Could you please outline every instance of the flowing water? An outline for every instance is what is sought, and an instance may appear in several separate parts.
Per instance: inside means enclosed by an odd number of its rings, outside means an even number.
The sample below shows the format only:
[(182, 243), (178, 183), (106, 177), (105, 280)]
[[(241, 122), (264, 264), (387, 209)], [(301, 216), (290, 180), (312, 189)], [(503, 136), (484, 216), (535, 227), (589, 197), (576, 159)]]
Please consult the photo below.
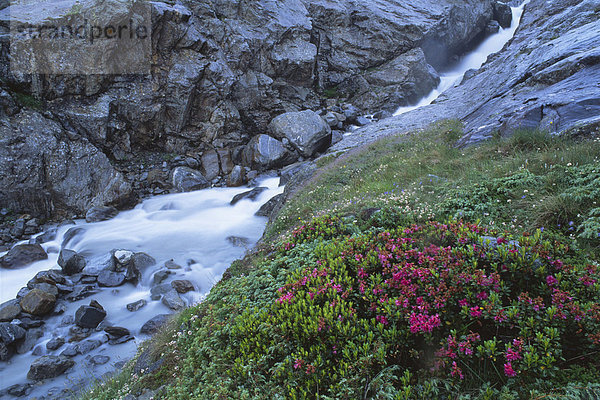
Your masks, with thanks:
[(459, 61), (452, 65), (447, 70), (440, 72), (440, 82), (438, 86), (416, 104), (412, 106), (399, 107), (393, 115), (396, 116), (430, 104), (440, 96), (445, 91), (459, 84), (468, 70), (475, 69), (479, 69), (486, 61), (488, 56), (501, 50), (506, 43), (513, 37), (519, 25), (525, 5), (530, 1), (527, 0), (518, 7), (512, 7), (512, 21), (511, 26), (505, 29), (501, 28), (499, 32), (489, 36), (483, 41), (471, 52), (462, 57)]
[[(61, 246), (74, 250), (86, 257), (88, 267), (102, 264), (114, 249), (125, 249), (137, 252), (145, 252), (157, 260), (156, 265), (144, 270), (141, 281), (137, 286), (129, 283), (116, 288), (104, 288), (97, 294), (73, 303), (68, 303), (64, 314), (47, 318), (43, 335), (36, 344), (45, 350), (45, 342), (56, 336), (69, 337), (68, 331), (72, 324), (60, 324), (64, 317), (73, 315), (79, 306), (89, 303), (91, 299), (97, 300), (107, 312), (106, 322), (112, 325), (128, 328), (136, 339), (120, 345), (104, 345), (87, 354), (74, 357), (76, 364), (67, 374), (37, 387), (27, 398), (45, 394), (53, 387), (57, 391), (77, 385), (114, 369), (113, 364), (134, 355), (138, 344), (148, 337), (139, 334), (140, 327), (153, 316), (172, 312), (160, 301), (150, 301), (150, 289), (154, 273), (163, 268), (165, 262), (172, 259), (181, 266), (166, 282), (176, 279), (187, 279), (193, 282), (197, 290), (181, 296), (188, 305), (200, 301), (220, 278), (231, 262), (240, 257), (261, 238), (267, 218), (253, 216), (263, 203), (284, 190), (278, 186), (279, 178), (266, 178), (258, 184), (268, 188), (255, 201), (241, 200), (233, 206), (229, 204), (233, 196), (249, 190), (248, 188), (215, 188), (186, 193), (157, 196), (146, 200), (130, 211), (122, 212), (111, 220), (95, 223), (76, 222), (76, 227), (82, 229), (77, 235), (63, 243), (65, 233), (74, 225), (60, 227), (55, 240), (42, 245), (49, 255), (47, 260), (37, 262), (18, 270), (0, 270), (0, 302), (15, 298), (18, 291), (39, 271), (57, 268), (56, 263)], [(27, 382), (26, 376), (30, 365), (37, 357), (29, 353), (13, 356), (8, 363), (0, 362), (0, 389)], [(110, 362), (101, 366), (94, 366), (85, 360), (86, 355), (99, 355), (110, 356)], [(136, 312), (128, 312), (125, 305), (141, 299), (147, 300), (148, 304)], [(87, 339), (101, 338), (105, 333), (97, 332)], [(65, 345), (57, 350), (46, 354), (59, 354), (69, 345)], [(235, 241), (232, 237), (243, 238)]]

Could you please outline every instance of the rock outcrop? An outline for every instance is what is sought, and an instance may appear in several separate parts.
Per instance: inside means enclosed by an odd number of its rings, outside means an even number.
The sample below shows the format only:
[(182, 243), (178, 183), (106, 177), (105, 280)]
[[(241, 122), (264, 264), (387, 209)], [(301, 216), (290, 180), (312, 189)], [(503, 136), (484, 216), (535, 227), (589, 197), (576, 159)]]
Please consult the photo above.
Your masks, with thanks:
[(490, 56), (481, 69), (469, 72), (460, 85), (448, 90), (431, 105), (360, 128), (332, 147), (331, 151), (344, 150), (370, 142), (380, 137), (420, 129), (439, 119), (458, 118), (465, 123), (465, 136), (459, 141), (458, 145), (470, 145), (490, 138), (494, 135), (507, 136), (520, 128), (541, 128), (557, 134), (572, 130), (595, 130), (600, 124), (600, 24), (597, 1), (591, 0), (532, 0), (526, 5), (520, 25), (513, 39), (499, 52)]
[[(152, 22), (151, 49), (147, 74), (28, 74), (10, 70), (9, 22), (35, 26), (51, 18), (55, 24), (98, 6), (95, 0), (68, 0), (42, 11), (45, 7), (21, 13), (11, 7), (0, 10), (0, 122), (2, 141), (0, 148), (0, 201), (12, 209), (47, 215), (59, 211), (83, 215), (91, 206), (118, 205), (128, 200), (132, 187), (114, 165), (124, 168), (148, 152), (179, 153), (188, 167), (196, 169), (210, 182), (222, 175), (220, 182), (238, 185), (245, 181), (240, 167), (256, 168), (256, 159), (263, 157), (264, 143), (254, 146), (256, 151), (243, 158), (241, 149), (256, 135), (266, 133), (268, 124), (282, 113), (323, 108), (323, 94), (350, 88), (361, 88), (354, 96), (365, 112), (381, 106), (391, 109), (428, 92), (438, 79), (429, 64), (439, 67), (468, 47), (484, 30), (494, 14), (493, 0), (415, 0), (409, 4), (396, 0), (367, 3), (349, 1), (264, 0), (240, 4), (237, 0), (147, 3)], [(154, 194), (163, 192), (167, 179), (152, 171), (143, 171), (140, 178), (153, 187)], [(296, 161), (270, 150), (260, 168), (269, 168)], [(127, 13), (118, 3), (102, 2), (103, 11), (117, 18)], [(304, 147), (289, 140), (305, 157), (314, 154), (314, 146)], [(17, 55), (27, 60), (27, 51)]]

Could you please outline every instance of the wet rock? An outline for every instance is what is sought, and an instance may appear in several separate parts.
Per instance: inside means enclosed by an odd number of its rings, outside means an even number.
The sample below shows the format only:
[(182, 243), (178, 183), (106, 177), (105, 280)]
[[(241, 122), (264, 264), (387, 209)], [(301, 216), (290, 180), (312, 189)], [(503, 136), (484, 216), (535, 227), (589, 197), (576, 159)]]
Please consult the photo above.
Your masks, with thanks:
[(177, 191), (182, 192), (186, 192), (203, 189), (210, 186), (210, 181), (206, 178), (198, 171), (192, 169), (188, 167), (176, 167), (173, 171), (171, 175), (171, 181), (173, 186)]
[(27, 375), (27, 378), (31, 380), (38, 381), (59, 376), (65, 372), (75, 364), (75, 362), (64, 356), (43, 356), (33, 362)]
[(165, 262), (165, 267), (170, 270), (181, 269), (182, 267), (176, 263), (175, 263), (172, 259)]
[(93, 285), (76, 285), (71, 293), (67, 294), (65, 297), (65, 299), (72, 302), (77, 301), (90, 296), (98, 293), (99, 289)]
[(27, 383), (23, 384), (16, 384), (11, 386), (7, 389), (7, 393), (15, 397), (21, 397), (26, 396), (31, 393), (32, 389), (33, 389), (31, 384)]
[(69, 245), (73, 246), (79, 242), (81, 238), (81, 234), (85, 232), (85, 228), (81, 227), (74, 227), (72, 228), (71, 228), (64, 234), (62, 243), (61, 244), (62, 249), (68, 245)]
[(56, 350), (63, 346), (66, 342), (65, 338), (61, 337), (56, 337), (47, 342), (46, 345), (47, 350), (52, 351)]
[(156, 260), (152, 257), (147, 254), (142, 252), (138, 252), (133, 255), (130, 262), (127, 265), (127, 269), (125, 277), (127, 281), (134, 281), (136, 282), (140, 280), (142, 276), (142, 272), (147, 268), (156, 264)]
[(169, 275), (173, 274), (173, 272), (169, 270), (163, 270), (156, 272), (153, 276), (153, 284), (156, 285), (161, 284), (165, 280), (167, 279)]
[(53, 285), (60, 284), (64, 284), (67, 282), (64, 276), (59, 273), (58, 270), (49, 270), (45, 271), (38, 272), (30, 282), (35, 283), (48, 283)]
[(42, 356), (46, 354), (46, 352), (42, 346), (40, 345), (36, 345), (38, 346), (35, 346), (32, 352), (32, 355), (37, 357)]
[(270, 169), (277, 168), (295, 161), (298, 159), (298, 155), (290, 152), (286, 149), (280, 141), (270, 136), (264, 134), (260, 134), (252, 138), (244, 150), (243, 157), (244, 164), (254, 169), (262, 171)]
[(0, 338), (4, 344), (9, 345), (24, 338), (26, 333), (25, 329), (22, 328), (17, 325), (6, 322), (2, 322), (0, 325)]
[(281, 139), (286, 138), (295, 149), (304, 157), (311, 157), (316, 153), (325, 149), (330, 142), (331, 129), (319, 115), (313, 111), (309, 110), (298, 112), (290, 112), (282, 114), (273, 119), (269, 125), (268, 129), (272, 136)]
[(16, 318), (20, 314), (21, 310), (18, 299), (13, 299), (1, 304), (0, 307), (0, 322), (9, 322)]
[(23, 328), (23, 329), (27, 329), (36, 328), (44, 325), (46, 323), (42, 320), (37, 319), (33, 319), (29, 317), (21, 317), (21, 318), (17, 320), (17, 324)]
[(24, 354), (32, 350), (37, 343), (40, 338), (44, 335), (44, 331), (41, 327), (27, 330), (23, 341), (18, 345), (16, 349), (18, 354)]
[(51, 228), (36, 237), (35, 236), (34, 242), (37, 244), (41, 244), (46, 243), (52, 241), (56, 239), (57, 232), (57, 228)]
[(69, 334), (71, 335), (69, 338), (69, 342), (79, 342), (81, 341), (92, 335), (93, 329), (89, 328), (83, 328), (79, 326), (75, 325), (69, 328)]
[(126, 308), (127, 308), (128, 311), (133, 312), (137, 311), (143, 307), (147, 304), (147, 301), (143, 299), (140, 299), (140, 300), (127, 304)]
[(110, 339), (108, 342), (111, 345), (115, 345), (122, 344), (135, 339), (134, 336), (130, 335), (126, 335), (119, 337)]
[(90, 223), (97, 222), (105, 221), (114, 218), (118, 214), (118, 210), (114, 207), (110, 206), (94, 206), (89, 209), (86, 213), (85, 218), (86, 222)]
[(116, 250), (114, 253), (114, 257), (117, 263), (122, 266), (125, 266), (130, 263), (130, 262), (134, 255), (134, 252), (127, 250)]
[(493, 6), (493, 17), (499, 24), (503, 28), (507, 28), (511, 26), (512, 20), (512, 12), (511, 7), (503, 2), (496, 1)]
[(172, 290), (172, 286), (170, 284), (166, 283), (165, 284), (161, 284), (151, 288), (151, 292), (150, 292), (152, 301), (153, 300), (158, 300), (162, 297), (161, 296)]
[(110, 357), (105, 355), (97, 355), (89, 357), (88, 361), (92, 364), (97, 366), (98, 365), (103, 365), (109, 362), (110, 361)]
[(278, 194), (273, 197), (268, 201), (264, 204), (261, 207), (255, 214), (257, 216), (266, 217), (270, 218), (274, 210), (280, 207), (282, 203), (283, 198), (283, 194)]
[(86, 354), (99, 347), (104, 343), (100, 340), (90, 339), (87, 340), (81, 341), (81, 342), (75, 345), (77, 354), (82, 354), (82, 355)]
[(27, 285), (29, 289), (38, 289), (51, 294), (55, 296), (55, 297), (58, 296), (59, 292), (58, 288), (55, 285), (44, 282), (38, 283), (32, 283), (30, 280)]
[(168, 314), (160, 314), (145, 322), (141, 329), (139, 333), (146, 334), (153, 334), (157, 332), (172, 316)]
[(68, 275), (72, 275), (80, 272), (84, 269), (86, 265), (86, 261), (84, 257), (76, 253), (75, 251), (66, 249), (62, 249), (59, 254), (57, 263), (61, 267), (64, 274)]
[(0, 267), (7, 269), (17, 269), (28, 265), (34, 262), (47, 259), (48, 257), (43, 248), (38, 244), (21, 244), (15, 246), (6, 254), (0, 258)]
[(74, 289), (74, 285), (72, 284), (69, 285), (65, 284), (56, 284), (56, 287), (59, 293), (62, 294), (67, 294), (72, 293)]
[(237, 165), (233, 167), (233, 168), (227, 179), (227, 186), (232, 187), (238, 187), (243, 185), (246, 181), (246, 174), (245, 170), (241, 166)]
[(85, 328), (96, 328), (101, 321), (105, 318), (107, 314), (105, 310), (96, 302), (92, 301), (89, 306), (82, 305), (76, 312), (75, 315), (75, 324), (80, 327)]
[(176, 290), (171, 289), (171, 290), (164, 294), (161, 300), (163, 304), (172, 310), (176, 311), (181, 309), (185, 307), (185, 303), (181, 298)]
[(49, 293), (43, 291), (39, 289), (33, 289), (24, 296), (20, 301), (20, 305), (23, 310), (29, 314), (41, 316), (49, 313), (53, 310), (56, 303), (56, 297)]
[(178, 292), (176, 293), (183, 294), (195, 290), (194, 286), (191, 281), (187, 280), (175, 280), (171, 282), (171, 286)]
[(490, 21), (486, 27), (486, 33), (487, 35), (491, 35), (499, 32), (500, 28), (500, 23), (499, 25), (498, 21), (492, 20), (494, 21)]
[(126, 273), (115, 272), (107, 270), (102, 270), (97, 278), (97, 283), (98, 281), (99, 286), (110, 287), (114, 287), (121, 286), (126, 280)]
[(244, 237), (234, 236), (229, 236), (225, 239), (234, 246), (237, 247), (248, 247), (251, 243), (249, 239)]
[(0, 341), (0, 361), (6, 361), (10, 359), (14, 353), (14, 349), (12, 347), (8, 347), (7, 345)]
[(115, 326), (111, 326), (104, 328), (105, 333), (106, 332), (113, 337), (120, 337), (125, 336), (130, 334), (130, 332), (127, 328)]
[(238, 202), (244, 199), (247, 199), (252, 201), (256, 200), (257, 197), (266, 190), (268, 190), (268, 188), (264, 187), (256, 187), (249, 191), (238, 194), (234, 196), (230, 203), (230, 205), (234, 205)]
[(342, 131), (338, 130), (332, 130), (331, 140), (331, 144), (333, 145), (340, 142), (343, 138), (344, 134)]

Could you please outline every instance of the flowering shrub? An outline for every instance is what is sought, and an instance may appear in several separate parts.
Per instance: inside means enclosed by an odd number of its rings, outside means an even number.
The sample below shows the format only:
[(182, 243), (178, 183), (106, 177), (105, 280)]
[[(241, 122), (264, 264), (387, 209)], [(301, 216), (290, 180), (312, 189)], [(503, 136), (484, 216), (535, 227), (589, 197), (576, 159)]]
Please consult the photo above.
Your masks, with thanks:
[[(374, 395), (373, 378), (395, 366), (427, 376), (452, 379), (459, 386), (474, 382), (505, 383), (510, 380), (527, 381), (551, 376), (561, 368), (573, 363), (587, 364), (595, 360), (585, 356), (600, 350), (600, 272), (595, 265), (572, 265), (563, 261), (570, 251), (566, 245), (542, 239), (542, 232), (512, 240), (489, 233), (477, 225), (454, 221), (447, 223), (432, 222), (385, 230), (370, 230), (355, 236), (333, 236), (337, 219), (325, 217), (296, 231), (285, 248), (292, 248), (313, 238), (321, 238), (314, 250), (317, 262), (293, 272), (267, 309), (249, 310), (238, 319), (231, 332), (235, 360), (230, 375), (240, 383), (262, 373), (282, 388), (286, 398), (315, 398), (317, 394), (339, 398), (355, 398)], [(397, 391), (405, 391), (410, 383), (398, 378)]]

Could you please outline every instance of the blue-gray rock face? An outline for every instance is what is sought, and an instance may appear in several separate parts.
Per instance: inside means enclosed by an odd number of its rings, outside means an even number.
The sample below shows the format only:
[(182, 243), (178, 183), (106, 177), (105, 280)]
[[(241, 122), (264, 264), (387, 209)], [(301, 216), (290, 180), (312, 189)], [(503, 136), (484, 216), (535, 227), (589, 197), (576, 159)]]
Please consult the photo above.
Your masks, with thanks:
[(517, 128), (542, 128), (554, 133), (560, 133), (573, 129), (591, 130), (600, 124), (600, 37), (600, 20), (597, 13), (598, 2), (594, 0), (564, 1), (558, 0), (532, 0), (526, 5), (520, 26), (512, 40), (499, 52), (489, 57), (487, 63), (478, 71), (471, 71), (459, 86), (449, 89), (431, 105), (360, 128), (332, 147), (332, 151), (344, 150), (375, 140), (380, 137), (422, 128), (439, 119), (456, 118), (464, 120), (466, 135), (459, 141), (459, 145), (470, 145), (491, 138), (496, 131), (503, 136), (511, 135)]

